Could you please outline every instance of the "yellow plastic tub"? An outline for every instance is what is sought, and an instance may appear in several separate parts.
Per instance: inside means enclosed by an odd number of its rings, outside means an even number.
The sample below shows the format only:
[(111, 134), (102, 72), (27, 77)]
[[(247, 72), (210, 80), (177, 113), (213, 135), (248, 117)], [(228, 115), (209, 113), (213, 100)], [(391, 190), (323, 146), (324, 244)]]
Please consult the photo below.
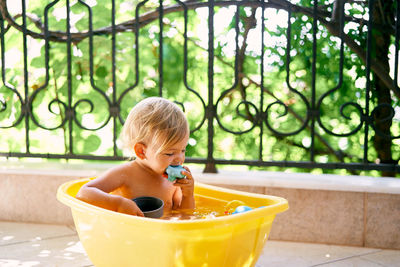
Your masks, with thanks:
[(206, 204), (217, 209), (231, 203), (242, 203), (255, 209), (246, 212), (213, 218), (190, 220), (166, 220), (132, 216), (103, 209), (78, 200), (75, 196), (81, 186), (90, 179), (81, 179), (65, 183), (58, 188), (57, 199), (71, 208), (74, 221), (79, 237), (90, 259), (95, 266), (118, 266), (161, 267), (165, 266), (212, 267), (254, 266), (268, 237), (275, 215), (288, 209), (288, 203), (286, 199), (278, 197), (236, 191), (198, 183), (195, 186), (195, 197), (197, 205)]

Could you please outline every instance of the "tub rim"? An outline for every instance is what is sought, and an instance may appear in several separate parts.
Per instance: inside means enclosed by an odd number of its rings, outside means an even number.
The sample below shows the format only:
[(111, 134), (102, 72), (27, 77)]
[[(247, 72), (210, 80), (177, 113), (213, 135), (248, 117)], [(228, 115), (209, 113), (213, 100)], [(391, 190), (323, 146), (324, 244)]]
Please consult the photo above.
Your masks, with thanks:
[(133, 224), (138, 223), (144, 224), (150, 221), (164, 227), (171, 227), (173, 228), (177, 226), (181, 229), (184, 227), (193, 228), (193, 226), (202, 228), (205, 227), (215, 227), (216, 222), (221, 221), (220, 225), (224, 226), (229, 223), (244, 222), (254, 220), (254, 218), (263, 218), (272, 216), (285, 211), (289, 208), (288, 201), (281, 197), (246, 192), (195, 182), (195, 193), (202, 190), (209, 190), (213, 192), (231, 195), (237, 195), (273, 201), (275, 203), (264, 207), (256, 208), (248, 212), (233, 214), (226, 216), (222, 216), (214, 218), (209, 218), (198, 220), (163, 220), (151, 218), (134, 216), (102, 208), (82, 201), (70, 195), (67, 191), (70, 187), (80, 183), (84, 184), (97, 177), (92, 177), (90, 178), (80, 178), (63, 183), (58, 187), (56, 197), (62, 203), (71, 208), (71, 211), (75, 210), (94, 213), (103, 216), (112, 217), (116, 216)]

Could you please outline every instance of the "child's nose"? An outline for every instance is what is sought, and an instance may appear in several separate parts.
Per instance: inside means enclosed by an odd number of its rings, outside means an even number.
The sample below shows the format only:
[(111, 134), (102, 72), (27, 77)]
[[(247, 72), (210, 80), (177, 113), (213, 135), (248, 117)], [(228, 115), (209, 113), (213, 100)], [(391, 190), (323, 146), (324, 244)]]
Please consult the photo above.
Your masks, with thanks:
[(183, 164), (183, 163), (185, 159), (185, 153), (178, 153), (174, 159), (174, 165), (179, 165)]

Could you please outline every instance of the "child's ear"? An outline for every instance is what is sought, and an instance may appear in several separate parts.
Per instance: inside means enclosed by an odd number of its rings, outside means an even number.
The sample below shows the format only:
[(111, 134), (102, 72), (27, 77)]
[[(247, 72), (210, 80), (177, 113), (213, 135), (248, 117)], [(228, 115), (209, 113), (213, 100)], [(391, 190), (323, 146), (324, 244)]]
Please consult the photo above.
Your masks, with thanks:
[(142, 143), (136, 143), (134, 146), (134, 150), (137, 157), (143, 160), (143, 159), (147, 158), (145, 157), (146, 151), (146, 146)]

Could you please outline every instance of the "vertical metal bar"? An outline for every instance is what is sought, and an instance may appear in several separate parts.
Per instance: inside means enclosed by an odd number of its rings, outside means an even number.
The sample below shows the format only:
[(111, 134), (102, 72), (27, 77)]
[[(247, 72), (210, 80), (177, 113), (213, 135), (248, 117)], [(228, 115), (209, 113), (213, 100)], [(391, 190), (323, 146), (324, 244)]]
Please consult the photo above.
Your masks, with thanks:
[(339, 80), (337, 88), (339, 88), (342, 86), (343, 82), (343, 78), (344, 58), (344, 37), (345, 11), (345, 1), (341, 1), (340, 4), (340, 10), (341, 10), (339, 18), (340, 22), (339, 26), (340, 28), (340, 32), (339, 37), (341, 41), (340, 47), (340, 51), (339, 70)]
[(73, 118), (72, 97), (72, 64), (71, 59), (72, 55), (71, 50), (71, 44), (70, 23), (70, 0), (67, 0), (67, 8), (66, 6), (67, 12), (66, 30), (67, 34), (67, 73), (68, 95), (68, 101), (67, 116), (69, 128), (68, 130), (69, 132), (69, 153), (73, 155), (73, 133), (72, 135), (73, 127)]
[(112, 0), (112, 7), (111, 12), (112, 12), (111, 16), (112, 22), (111, 20), (112, 26), (111, 38), (111, 42), (112, 48), (111, 46), (112, 52), (112, 89), (113, 87), (112, 94), (112, 100), (113, 104), (115, 104), (116, 98), (116, 41), (115, 22), (115, 15), (116, 11), (115, 4), (115, 0)]
[(240, 51), (239, 46), (239, 42), (240, 30), (239, 26), (240, 18), (240, 5), (238, 5), (236, 6), (235, 19), (235, 53), (234, 72), (234, 82), (230, 89), (227, 90), (230, 91), (238, 86), (239, 80), (239, 55)]
[[(183, 83), (186, 89), (190, 91), (192, 93), (199, 98), (205, 111), (206, 111), (206, 106), (203, 100), (197, 91), (191, 88), (188, 83), (188, 9), (185, 3), (181, 2), (180, 0), (176, 0), (177, 3), (183, 7), (184, 23), (184, 30), (183, 34), (184, 42), (183, 51), (184, 57), (183, 62), (184, 66), (183, 77)], [(201, 128), (206, 118), (204, 115), (202, 120), (198, 125), (198, 126), (193, 129), (190, 129), (190, 133), (192, 133), (196, 131)]]
[(135, 50), (136, 48), (135, 55), (135, 63), (136, 79), (135, 84), (132, 86), (135, 87), (139, 82), (139, 5), (141, 4), (138, 4), (135, 11)]
[(208, 103), (207, 110), (206, 115), (207, 113), (208, 127), (208, 146), (207, 163), (204, 172), (217, 173), (216, 167), (214, 162), (213, 153), (214, 143), (213, 145), (214, 128), (213, 126), (215, 114), (215, 110), (213, 96), (214, 82), (213, 77), (214, 79), (214, 0), (209, 0), (208, 5), (209, 10), (208, 25), (209, 36), (208, 45)]
[[(5, 50), (4, 46), (5, 44), (4, 40), (5, 36), (4, 22), (2, 14), (0, 12), (0, 31), (1, 29), (0, 36), (0, 43), (1, 51), (0, 49), (1, 67), (1, 72), (2, 82), (7, 88), (6, 84), (5, 79), (5, 60), (4, 56), (5, 54)], [(2, 100), (0, 100), (0, 112), (4, 111), (6, 108), (6, 101)]]
[(291, 40), (291, 16), (292, 12), (291, 9), (291, 5), (289, 5), (288, 8), (288, 21), (286, 37), (287, 42), (286, 51), (286, 61), (285, 65), (286, 69), (286, 82), (289, 88), (290, 88), (290, 65), (290, 58)]
[(187, 88), (189, 87), (187, 82), (188, 64), (188, 54), (187, 56), (188, 50), (188, 38), (187, 34), (188, 24), (188, 14), (187, 8), (185, 4), (183, 4), (184, 10), (184, 35), (183, 33), (184, 41), (184, 47), (183, 51), (184, 55), (184, 73), (183, 78), (184, 84), (186, 87)]
[(397, 0), (396, 3), (396, 15), (395, 34), (395, 55), (394, 74), (394, 85), (397, 91), (398, 89), (399, 91), (398, 80), (399, 62), (398, 57), (399, 59), (399, 45), (400, 33), (399, 29), (400, 25), (399, 20), (400, 22), (400, 0)]
[(4, 21), (3, 17), (0, 12), (0, 23), (1, 33), (0, 37), (1, 47), (1, 65), (2, 77), (2, 81), (4, 85), (6, 84), (5, 80), (5, 48), (5, 44), (4, 40), (5, 36)]
[[(112, 20), (112, 69), (112, 108), (115, 108), (117, 104), (116, 101), (117, 86), (116, 81), (116, 41), (115, 20), (115, 12), (116, 14), (115, 5), (115, 0), (112, 0), (112, 12), (111, 16)], [(117, 147), (116, 143), (117, 135), (117, 113), (113, 113), (116, 111), (114, 110), (110, 113), (112, 114), (113, 126), (113, 153), (115, 157), (117, 154)]]
[(5, 54), (5, 50), (4, 46), (5, 44), (4, 40), (5, 36), (4, 22), (3, 17), (0, 12), (0, 27), (1, 31), (0, 35), (1, 49), (1, 62), (2, 80), (4, 85), (5, 83), (5, 57), (4, 59)]
[(92, 9), (90, 8), (88, 9), (89, 19), (89, 68), (90, 82), (92, 87), (95, 88), (94, 83), (94, 73), (93, 54), (93, 34), (92, 15)]
[(90, 83), (92, 87), (93, 88), (104, 97), (104, 101), (105, 99), (110, 107), (112, 106), (112, 100), (108, 97), (106, 93), (104, 93), (101, 89), (96, 86), (94, 79), (94, 67), (93, 56), (94, 58), (93, 51), (93, 15), (92, 10), (89, 6), (88, 10), (89, 18), (89, 36), (88, 34), (89, 42), (89, 73)]
[(121, 103), (128, 92), (132, 90), (138, 85), (139, 81), (139, 25), (140, 17), (139, 12), (140, 8), (149, 0), (145, 0), (145, 1), (140, 2), (136, 5), (135, 14), (134, 31), (133, 31), (135, 35), (134, 45), (132, 46), (135, 50), (135, 62), (134, 66), (135, 72), (135, 81), (132, 85), (125, 89), (119, 94), (118, 99), (116, 103), (116, 109), (118, 110), (118, 114), (116, 116), (123, 125), (124, 121), (124, 118), (122, 118), (120, 110), (121, 108)]
[(364, 155), (363, 159), (364, 163), (368, 163), (368, 141), (369, 119), (368, 121), (369, 113), (370, 90), (370, 86), (371, 80), (370, 82), (371, 66), (371, 60), (372, 36), (373, 18), (373, 14), (374, 0), (369, 0), (368, 6), (369, 12), (368, 30), (367, 37), (366, 63), (366, 82), (365, 111), (365, 115), (366, 121), (365, 119), (364, 140)]
[(29, 125), (29, 117), (27, 104), (29, 103), (29, 94), (28, 77), (27, 48), (27, 36), (26, 15), (26, 4), (25, 0), (22, 0), (22, 13), (23, 41), (23, 54), (24, 76), (24, 101), (22, 104), (22, 108), (24, 113), (25, 119), (25, 145), (26, 153), (30, 154), (30, 150)]
[(313, 54), (312, 59), (312, 82), (311, 87), (312, 85), (311, 107), (312, 112), (310, 132), (311, 134), (310, 159), (312, 162), (315, 161), (315, 150), (314, 152), (315, 144), (315, 112), (316, 102), (316, 69), (316, 65), (317, 55), (316, 57), (317, 49), (317, 38), (316, 36), (318, 28), (317, 12), (318, 10), (318, 0), (314, 0), (313, 15), (313, 41), (312, 50)]
[[(264, 0), (261, 0), (261, 31), (261, 60), (260, 73), (261, 77), (260, 96), (260, 114), (263, 114), (264, 110), (263, 106), (264, 98), (264, 54), (265, 56), (264, 47), (264, 42), (265, 16), (264, 12), (265, 12), (265, 4)], [(264, 116), (260, 116), (259, 121), (260, 133), (259, 160), (262, 161), (263, 159), (263, 121), (261, 118)]]
[(159, 2), (159, 94), (160, 98), (162, 96), (163, 80), (163, 1), (161, 0)]
[(48, 16), (48, 10), (49, 6), (46, 6), (44, 16), (44, 26), (45, 44), (45, 67), (46, 71), (45, 76), (45, 83), (43, 86), (43, 87), (47, 87), (49, 83), (50, 76), (49, 71), (50, 67), (49, 66), (49, 56), (50, 44), (49, 35)]

